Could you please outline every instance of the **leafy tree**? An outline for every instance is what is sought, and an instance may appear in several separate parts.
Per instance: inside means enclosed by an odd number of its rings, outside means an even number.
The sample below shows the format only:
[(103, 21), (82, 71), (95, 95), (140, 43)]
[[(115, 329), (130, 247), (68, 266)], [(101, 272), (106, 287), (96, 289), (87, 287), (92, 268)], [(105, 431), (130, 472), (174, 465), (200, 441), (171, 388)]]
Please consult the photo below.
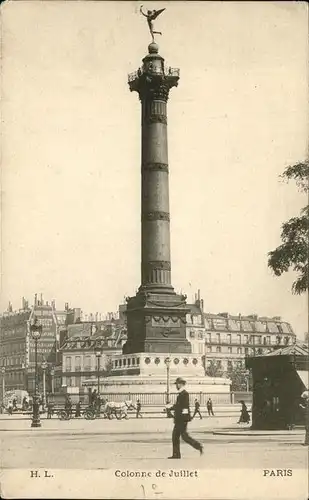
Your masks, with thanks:
[(249, 383), (249, 390), (252, 385), (252, 380), (251, 373), (246, 370), (244, 366), (233, 365), (229, 362), (226, 375), (231, 381), (231, 391), (247, 391), (247, 379)]
[[(292, 286), (292, 293), (299, 294), (306, 292), (308, 289), (309, 276), (308, 263), (309, 222), (309, 205), (306, 205), (301, 211), (299, 217), (293, 217), (282, 225), (282, 229), (281, 236), (282, 244), (268, 254), (268, 265), (272, 270), (276, 276), (280, 276), (291, 268), (297, 273), (297, 277)], [(307, 159), (305, 162), (296, 164), (288, 167), (281, 176), (284, 180), (288, 181), (292, 179), (295, 180), (300, 192), (309, 193), (309, 162)]]
[(208, 366), (206, 367), (205, 374), (206, 375), (210, 377), (220, 377), (223, 375), (223, 371), (220, 365), (214, 360), (210, 360), (210, 362)]

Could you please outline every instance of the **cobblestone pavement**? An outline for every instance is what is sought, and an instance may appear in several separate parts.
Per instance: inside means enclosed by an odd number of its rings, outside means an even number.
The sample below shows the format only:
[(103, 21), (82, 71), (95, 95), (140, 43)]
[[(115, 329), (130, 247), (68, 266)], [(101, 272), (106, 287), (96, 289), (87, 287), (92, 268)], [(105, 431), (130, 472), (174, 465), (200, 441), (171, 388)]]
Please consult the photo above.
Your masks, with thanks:
[[(7, 417), (0, 420), (1, 446), (1, 468), (40, 468), (103, 469), (115, 466), (124, 469), (130, 464), (130, 468), (137, 466), (159, 467), (171, 453), (171, 433), (173, 424), (170, 419), (138, 419), (132, 418), (120, 421), (103, 419), (91, 421), (80, 419), (68, 421), (59, 421), (56, 417), (51, 420), (42, 419), (42, 427), (38, 429), (31, 429), (31, 420), (23, 418), (11, 420)], [(227, 418), (214, 417), (195, 420), (189, 424), (189, 433), (203, 443), (205, 451), (203, 456), (183, 442), (181, 446), (183, 458), (180, 466), (188, 465), (206, 469), (227, 468), (306, 468), (308, 464), (308, 448), (302, 446), (305, 433), (301, 429), (284, 434), (254, 435), (214, 435), (212, 431), (227, 428), (239, 429), (233, 417)]]

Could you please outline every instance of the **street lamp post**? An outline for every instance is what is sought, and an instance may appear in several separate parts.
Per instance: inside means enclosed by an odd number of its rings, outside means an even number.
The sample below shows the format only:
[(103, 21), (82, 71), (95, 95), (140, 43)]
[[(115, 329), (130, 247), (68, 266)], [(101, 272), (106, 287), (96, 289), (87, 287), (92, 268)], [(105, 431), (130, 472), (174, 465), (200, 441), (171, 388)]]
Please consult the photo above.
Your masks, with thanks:
[(54, 393), (54, 380), (55, 370), (53, 366), (52, 366), (50, 370), (51, 380), (51, 391), (53, 395)]
[(48, 365), (46, 361), (44, 360), (41, 365), (41, 367), (43, 371), (43, 399), (42, 406), (43, 412), (45, 411), (46, 401), (46, 370)]
[(165, 361), (167, 373), (166, 380), (166, 404), (169, 404), (170, 402), (170, 365), (171, 361), (170, 358), (166, 358)]
[(247, 394), (249, 391), (249, 377), (250, 373), (251, 372), (247, 371), (245, 373), (246, 389)]
[(95, 347), (95, 354), (97, 358), (97, 391), (98, 399), (100, 396), (100, 360), (102, 355), (102, 351), (100, 347)]
[(42, 326), (37, 324), (37, 317), (34, 321), (30, 328), (31, 334), (35, 344), (35, 381), (34, 388), (33, 407), (31, 427), (41, 427), (39, 408), (37, 385), (38, 381), (38, 374), (37, 351), (37, 343), (41, 336), (42, 330)]
[(5, 392), (5, 368), (4, 365), (1, 369), (2, 379), (2, 401), (4, 400)]

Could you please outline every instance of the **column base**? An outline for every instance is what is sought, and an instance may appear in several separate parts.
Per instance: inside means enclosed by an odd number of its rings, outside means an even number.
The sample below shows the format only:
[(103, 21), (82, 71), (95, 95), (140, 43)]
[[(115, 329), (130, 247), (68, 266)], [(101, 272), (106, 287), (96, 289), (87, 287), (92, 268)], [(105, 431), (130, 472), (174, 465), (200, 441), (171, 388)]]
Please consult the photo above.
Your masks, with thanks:
[(127, 319), (128, 339), (126, 343), (123, 347), (123, 354), (142, 352), (164, 353), (168, 352), (173, 353), (191, 353), (191, 344), (186, 338), (186, 315), (189, 311), (186, 301), (186, 297), (175, 293), (173, 289), (161, 291), (150, 289), (145, 287), (141, 287), (135, 297), (131, 297), (127, 303)]

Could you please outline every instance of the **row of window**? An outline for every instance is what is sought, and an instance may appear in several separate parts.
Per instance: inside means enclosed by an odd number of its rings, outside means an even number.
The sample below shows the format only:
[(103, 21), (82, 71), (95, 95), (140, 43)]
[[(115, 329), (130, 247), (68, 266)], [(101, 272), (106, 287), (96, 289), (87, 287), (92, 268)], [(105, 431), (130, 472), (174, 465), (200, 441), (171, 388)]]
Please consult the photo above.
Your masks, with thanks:
[[(228, 346), (227, 351), (228, 354), (233, 354), (233, 353), (241, 355), (243, 354), (247, 355), (251, 354), (255, 354), (255, 353), (260, 355), (262, 354), (266, 354), (271, 351), (271, 349), (267, 349), (257, 348), (259, 349), (249, 348), (245, 347), (244, 349), (240, 347), (236, 348), (229, 347)], [(225, 353), (226, 351), (222, 351), (222, 347), (221, 346), (217, 346), (214, 350), (212, 346), (207, 346), (207, 353), (213, 353), (211, 352), (221, 353)]]
[(81, 377), (79, 376), (75, 376), (77, 377), (65, 377), (64, 382), (64, 384), (70, 387), (74, 386), (81, 387), (82, 387)]
[(24, 363), (25, 359), (24, 357), (9, 357), (7, 358), (2, 358), (0, 362), (0, 365), (3, 366), (20, 366)]
[[(71, 356), (67, 356), (65, 359), (65, 367), (66, 371), (71, 371), (72, 369), (72, 358)], [(91, 364), (91, 356), (85, 356), (84, 359), (84, 369), (87, 370), (85, 371), (90, 370)], [(77, 371), (81, 371), (81, 356), (75, 356), (75, 370)]]
[(49, 318), (38, 318), (37, 320), (37, 324), (39, 325), (46, 326), (50, 327), (53, 323), (53, 319)]
[(188, 314), (186, 318), (187, 323), (190, 323), (194, 325), (202, 325), (202, 317), (199, 315), (192, 315)]
[[(230, 344), (234, 343), (239, 345), (243, 344), (264, 345), (270, 345), (274, 344), (281, 345), (287, 345), (291, 342), (291, 337), (287, 336), (283, 337), (279, 336), (274, 336), (266, 335), (268, 336), (256, 335), (243, 335), (237, 334), (237, 336), (233, 336), (230, 334), (223, 335), (223, 336), (219, 333), (215, 334), (211, 333), (206, 333), (206, 343), (226, 343)], [(192, 338), (191, 332), (190, 337)]]
[[(217, 346), (215, 349), (215, 351), (213, 351), (213, 347), (211, 346), (207, 346), (207, 352), (209, 353), (214, 352), (221, 353), (222, 351), (222, 350), (221, 346)], [(240, 347), (238, 347), (234, 352), (236, 352), (238, 354), (243, 354), (243, 349)], [(228, 351), (226, 351), (230, 354), (234, 353), (233, 352), (233, 348), (232, 347), (228, 347)], [(248, 348), (245, 348), (244, 351), (246, 353), (248, 353)]]
[(25, 349), (25, 342), (15, 342), (13, 343), (1, 345), (1, 352), (3, 355), (8, 354), (23, 352)]
[(215, 363), (215, 365), (219, 368), (223, 368), (223, 366), (230, 367), (230, 368), (235, 367), (243, 368), (244, 366), (244, 362), (240, 360), (233, 361), (227, 360), (214, 360), (206, 359), (206, 368)]
[(27, 328), (26, 323), (23, 325), (19, 326), (10, 329), (4, 328), (1, 331), (1, 337), (3, 338), (10, 337), (14, 337), (18, 336), (25, 335), (27, 331)]
[(8, 382), (13, 380), (19, 382), (23, 382), (24, 380), (24, 373), (22, 372), (6, 372), (5, 375), (5, 381)]
[(212, 319), (208, 318), (209, 319), (205, 318), (205, 326), (207, 330), (214, 328), (215, 329), (224, 330), (231, 331), (229, 330), (235, 331), (258, 332), (265, 333), (267, 332), (276, 334), (280, 333), (283, 334), (287, 334), (291, 333), (290, 326), (286, 323), (278, 323), (270, 321), (261, 321), (257, 320), (253, 321), (243, 320), (239, 321), (230, 319), (227, 321), (223, 319), (216, 318)]

